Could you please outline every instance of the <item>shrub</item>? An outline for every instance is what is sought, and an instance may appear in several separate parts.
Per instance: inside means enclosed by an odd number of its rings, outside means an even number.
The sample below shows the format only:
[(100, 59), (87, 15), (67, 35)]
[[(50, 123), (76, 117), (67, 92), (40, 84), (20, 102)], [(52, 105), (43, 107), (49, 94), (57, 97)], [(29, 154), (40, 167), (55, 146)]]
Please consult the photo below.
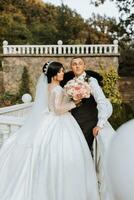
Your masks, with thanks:
[(134, 116), (134, 112), (128, 104), (124, 104), (122, 100), (121, 94), (120, 94), (118, 86), (118, 81), (120, 77), (119, 76), (116, 70), (113, 66), (109, 67), (109, 69), (107, 70), (102, 66), (100, 66), (100, 73), (103, 77), (103, 90), (107, 98), (109, 98), (113, 106), (113, 113), (109, 120), (112, 125), (115, 129), (117, 128), (123, 123), (133, 118)]
[(26, 67), (24, 67), (23, 74), (22, 75), (22, 79), (19, 90), (18, 96), (20, 96), (20, 98), (21, 98), (23, 94), (28, 93), (30, 93), (29, 84), (29, 78), (28, 71)]
[(5, 92), (5, 93), (0, 95), (0, 107), (13, 105), (16, 104), (22, 103), (22, 100), (21, 99), (23, 94), (28, 93), (30, 93), (29, 84), (29, 77), (28, 72), (25, 66), (24, 69), (22, 76), (22, 80), (20, 86), (19, 91), (16, 95), (12, 94), (9, 92)]

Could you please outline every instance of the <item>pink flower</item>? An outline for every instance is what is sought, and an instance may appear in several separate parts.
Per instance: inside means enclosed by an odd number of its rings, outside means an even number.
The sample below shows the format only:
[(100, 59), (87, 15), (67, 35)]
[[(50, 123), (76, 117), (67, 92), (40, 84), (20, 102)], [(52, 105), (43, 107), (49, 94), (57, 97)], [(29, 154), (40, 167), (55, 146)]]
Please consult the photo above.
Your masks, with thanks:
[(88, 83), (80, 80), (74, 80), (74, 79), (70, 81), (64, 86), (64, 89), (67, 95), (74, 100), (80, 100), (84, 98), (89, 98), (90, 96), (91, 89)]

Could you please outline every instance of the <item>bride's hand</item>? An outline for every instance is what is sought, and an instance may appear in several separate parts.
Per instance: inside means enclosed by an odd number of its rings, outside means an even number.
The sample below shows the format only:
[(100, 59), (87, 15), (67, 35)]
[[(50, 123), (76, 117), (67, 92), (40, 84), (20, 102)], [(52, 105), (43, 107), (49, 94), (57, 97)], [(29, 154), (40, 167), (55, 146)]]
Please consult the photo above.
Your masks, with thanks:
[(99, 133), (99, 132), (102, 128), (98, 126), (97, 126), (93, 128), (93, 134), (95, 138)]

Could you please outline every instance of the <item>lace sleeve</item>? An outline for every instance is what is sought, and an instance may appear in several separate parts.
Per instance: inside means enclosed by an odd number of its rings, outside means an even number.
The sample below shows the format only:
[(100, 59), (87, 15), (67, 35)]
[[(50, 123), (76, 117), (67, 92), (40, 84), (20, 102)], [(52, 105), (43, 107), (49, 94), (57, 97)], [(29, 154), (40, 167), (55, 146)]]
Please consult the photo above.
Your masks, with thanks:
[(61, 89), (63, 88), (57, 87), (55, 91), (54, 92), (54, 109), (55, 113), (60, 114), (62, 114), (69, 111), (70, 110), (76, 107), (75, 103), (72, 101), (71, 100), (67, 102), (63, 101), (64, 99), (64, 91)]

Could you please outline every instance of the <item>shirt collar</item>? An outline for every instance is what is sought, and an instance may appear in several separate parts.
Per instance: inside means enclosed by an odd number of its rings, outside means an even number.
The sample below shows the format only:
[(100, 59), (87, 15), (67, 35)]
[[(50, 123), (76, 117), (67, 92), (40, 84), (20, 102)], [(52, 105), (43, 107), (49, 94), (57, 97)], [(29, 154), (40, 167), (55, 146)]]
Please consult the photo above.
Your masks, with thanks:
[(80, 76), (76, 77), (75, 78), (75, 79), (80, 80), (84, 80), (86, 76), (86, 72), (84, 71)]

